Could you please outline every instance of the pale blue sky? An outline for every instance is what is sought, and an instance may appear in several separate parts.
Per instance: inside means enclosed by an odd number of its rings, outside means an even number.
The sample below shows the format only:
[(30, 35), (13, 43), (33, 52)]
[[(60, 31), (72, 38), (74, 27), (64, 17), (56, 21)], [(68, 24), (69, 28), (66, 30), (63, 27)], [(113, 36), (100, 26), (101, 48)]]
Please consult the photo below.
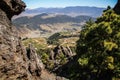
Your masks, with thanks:
[(105, 8), (109, 5), (112, 7), (114, 7), (115, 3), (116, 5), (117, 0), (22, 0), (27, 4), (27, 8), (32, 8), (30, 9), (41, 7), (48, 7), (46, 8), (51, 7), (59, 7), (74, 6), (91, 6), (100, 7), (104, 7)]

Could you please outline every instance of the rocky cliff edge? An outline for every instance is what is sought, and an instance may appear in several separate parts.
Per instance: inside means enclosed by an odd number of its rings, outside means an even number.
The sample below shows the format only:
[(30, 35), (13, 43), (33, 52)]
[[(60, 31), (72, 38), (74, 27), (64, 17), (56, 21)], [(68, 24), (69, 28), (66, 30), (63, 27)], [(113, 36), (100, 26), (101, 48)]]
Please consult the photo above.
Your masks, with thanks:
[(12, 26), (11, 20), (12, 16), (20, 14), (24, 10), (26, 6), (24, 2), (20, 0), (1, 0), (0, 3), (0, 80), (41, 80), (41, 77), (40, 79), (42, 69), (44, 69), (44, 67), (42, 63), (38, 57), (38, 56), (35, 51), (31, 44), (27, 50), (22, 46), (21, 40), (17, 32), (17, 31), (13, 25)]

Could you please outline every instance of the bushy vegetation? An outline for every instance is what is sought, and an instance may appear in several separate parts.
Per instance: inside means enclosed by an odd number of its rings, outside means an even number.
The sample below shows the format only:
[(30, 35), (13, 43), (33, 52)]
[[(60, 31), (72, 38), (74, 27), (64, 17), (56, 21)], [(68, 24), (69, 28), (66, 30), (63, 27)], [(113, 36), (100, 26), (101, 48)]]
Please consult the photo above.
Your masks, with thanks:
[[(54, 50), (57, 45), (51, 45), (47, 44), (47, 40), (43, 38), (27, 38), (29, 39), (25, 39), (24, 38), (23, 43), (27, 48), (29, 45), (30, 44), (32, 44), (36, 50), (37, 54), (40, 56), (42, 61), (45, 66), (45, 68), (49, 70), (50, 71), (54, 71), (55, 69), (68, 62), (68, 57), (67, 57), (63, 54), (62, 49), (61, 51), (60, 49), (58, 54), (56, 50), (55, 52)], [(75, 51), (74, 47), (72, 47), (74, 49), (71, 49)], [(49, 47), (50, 46), (52, 47)]]
[[(48, 48), (44, 49), (40, 49), (36, 52), (41, 56), (41, 59), (43, 63), (44, 64), (45, 64), (46, 69), (48, 69), (50, 71), (54, 71), (55, 69), (56, 68), (57, 68), (61, 65), (65, 65), (63, 64), (67, 63), (68, 59), (67, 58), (62, 52), (58, 53), (59, 54), (54, 53), (54, 59), (51, 58), (51, 52), (54, 50), (51, 48)], [(56, 54), (56, 55), (55, 56), (55, 54)]]
[(45, 66), (45, 68), (51, 71), (53, 70), (54, 66), (55, 66), (53, 61), (51, 60), (50, 59), (50, 53), (52, 49), (47, 48), (45, 49), (39, 49), (37, 53), (39, 54), (37, 55), (40, 55), (42, 61)]
[(91, 20), (87, 22), (80, 34), (80, 38), (77, 43), (77, 47), (76, 52), (77, 50), (77, 56), (76, 62), (77, 71), (75, 68), (74, 71), (70, 74), (74, 74), (71, 76), (73, 80), (119, 80), (120, 78), (120, 15), (115, 14), (113, 10), (109, 9), (105, 11), (102, 16), (98, 18), (96, 22), (92, 21)]
[(51, 44), (56, 44), (54, 45), (59, 44), (58, 40), (61, 36), (60, 37), (60, 33), (56, 33), (54, 34), (48, 38), (48, 43)]
[(26, 47), (30, 44), (32, 44), (35, 48), (36, 50), (43, 49), (44, 49), (48, 46), (45, 38), (30, 38), (26, 39), (22, 41), (25, 47), (26, 45)]
[(70, 41), (72, 43), (73, 41), (75, 45), (75, 43), (78, 39), (79, 37), (79, 33), (77, 32), (59, 32), (57, 33), (56, 33), (52, 35), (48, 38), (48, 43), (50, 44), (59, 45), (60, 43), (60, 45), (64, 43), (67, 38), (67, 42), (68, 40), (70, 45)]
[(38, 55), (40, 55), (42, 61), (46, 66), (47, 69), (52, 70), (54, 66), (54, 64), (51, 60), (50, 62), (50, 53), (52, 49), (48, 48), (48, 43), (47, 45), (46, 39), (42, 38), (28, 38), (30, 39), (23, 40), (23, 43), (27, 48), (29, 44), (32, 44), (35, 48)]

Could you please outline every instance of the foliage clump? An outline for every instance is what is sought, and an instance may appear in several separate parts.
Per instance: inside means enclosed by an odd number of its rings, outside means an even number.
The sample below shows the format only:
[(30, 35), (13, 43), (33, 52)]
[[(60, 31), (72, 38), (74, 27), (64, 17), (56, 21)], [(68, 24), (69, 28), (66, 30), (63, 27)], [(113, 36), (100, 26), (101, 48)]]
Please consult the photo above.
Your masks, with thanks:
[(105, 11), (104, 11), (103, 15), (96, 20), (96, 22), (89, 20), (91, 21), (86, 22), (86, 24), (83, 28), (80, 34), (80, 38), (77, 42), (77, 50), (76, 48), (77, 54), (77, 64), (79, 65), (76, 65), (79, 70), (74, 72), (77, 74), (74, 74), (74, 79), (87, 80), (119, 80), (120, 78), (120, 15), (115, 14), (113, 10), (109, 9)]

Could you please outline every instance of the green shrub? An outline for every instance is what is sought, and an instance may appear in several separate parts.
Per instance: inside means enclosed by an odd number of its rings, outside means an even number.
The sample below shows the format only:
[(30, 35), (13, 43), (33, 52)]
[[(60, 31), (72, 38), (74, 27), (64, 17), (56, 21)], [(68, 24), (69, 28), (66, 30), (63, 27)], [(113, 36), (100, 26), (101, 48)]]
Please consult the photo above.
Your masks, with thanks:
[(102, 80), (112, 80), (114, 78), (116, 80), (120, 80), (116, 78), (120, 78), (120, 62), (119, 64), (120, 58), (120, 39), (119, 35), (120, 31), (120, 15), (115, 14), (113, 10), (106, 10), (101, 17), (98, 18), (96, 22), (92, 22), (92, 21), (87, 22), (80, 34), (80, 38), (77, 42), (77, 50), (76, 48), (77, 53), (77, 57), (79, 66), (76, 67), (78, 67), (80, 71), (74, 76), (82, 80), (101, 80), (102, 77)]

